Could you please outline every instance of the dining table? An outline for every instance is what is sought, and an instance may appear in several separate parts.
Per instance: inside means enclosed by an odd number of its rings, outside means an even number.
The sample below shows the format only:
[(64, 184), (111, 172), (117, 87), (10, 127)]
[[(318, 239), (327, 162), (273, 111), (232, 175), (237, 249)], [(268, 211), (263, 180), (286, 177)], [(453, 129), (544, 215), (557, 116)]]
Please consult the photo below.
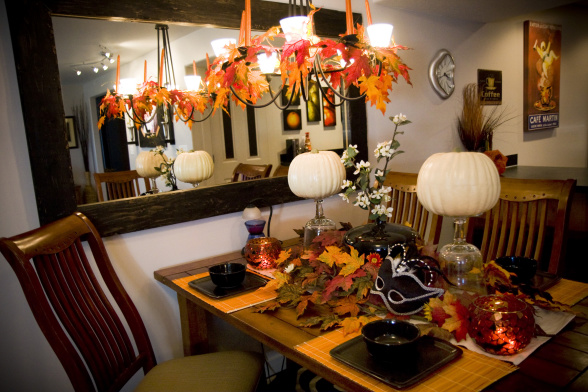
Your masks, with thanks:
[[(279, 308), (275, 311), (261, 313), (255, 306), (276, 297), (275, 290), (262, 287), (232, 296), (217, 298), (193, 287), (190, 283), (207, 276), (208, 266), (230, 262), (247, 263), (240, 250), (160, 269), (154, 272), (155, 279), (176, 292), (178, 300), (184, 355), (202, 354), (210, 351), (208, 313), (225, 321), (259, 342), (346, 391), (393, 391), (397, 389), (382, 380), (332, 357), (331, 350), (354, 338), (354, 334), (345, 335), (340, 329), (323, 331), (316, 327), (301, 327), (294, 308)], [(555, 300), (570, 305), (575, 316), (559, 333), (551, 337), (518, 365), (511, 364), (507, 358), (500, 360), (463, 348), (461, 355), (447, 364), (433, 371), (417, 383), (406, 388), (411, 391), (526, 391), (588, 391), (588, 284), (562, 278), (548, 290)], [(292, 239), (283, 242), (283, 248), (296, 245), (300, 239)]]

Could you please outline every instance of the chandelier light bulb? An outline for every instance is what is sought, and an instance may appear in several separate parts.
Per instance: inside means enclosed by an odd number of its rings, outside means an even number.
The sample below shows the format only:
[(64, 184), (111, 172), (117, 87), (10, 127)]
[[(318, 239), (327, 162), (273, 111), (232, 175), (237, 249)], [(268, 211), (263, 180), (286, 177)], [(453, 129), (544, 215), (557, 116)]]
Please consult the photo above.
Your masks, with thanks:
[(276, 65), (277, 57), (277, 52), (273, 52), (268, 56), (266, 52), (257, 55), (257, 56), (260, 69), (263, 74), (269, 74), (273, 73)]
[(211, 41), (211, 45), (215, 54), (216, 58), (217, 57), (221, 56), (224, 52), (225, 50), (225, 46), (236, 43), (236, 40), (231, 38), (220, 38), (222, 39), (218, 39)]
[(112, 63), (114, 63), (115, 59), (114, 61), (114, 58), (110, 57), (112, 58), (109, 58), (109, 62)]
[(111, 53), (109, 52), (108, 52), (104, 53), (104, 54), (106, 58), (110, 58), (111, 57)]
[(367, 31), (370, 42), (373, 47), (387, 47), (390, 43), (392, 37), (393, 25), (389, 24), (382, 23), (378, 23), (367, 26)]
[(197, 91), (201, 90), (202, 86), (201, 85), (201, 76), (195, 75), (185, 75), (184, 80), (186, 84), (187, 90), (193, 91)]
[(81, 75), (82, 72), (80, 70), (76, 70), (76, 73), (78, 76)]
[(93, 70), (96, 74), (97, 73), (99, 72), (99, 69), (96, 67), (94, 67)]
[(305, 16), (294, 16), (286, 18), (280, 20), (280, 24), (283, 31), (288, 42), (294, 41), (302, 39), (308, 39), (308, 31), (307, 26), (309, 22), (309, 18)]
[(102, 67), (105, 72), (108, 68), (108, 65), (104, 64), (102, 64)]

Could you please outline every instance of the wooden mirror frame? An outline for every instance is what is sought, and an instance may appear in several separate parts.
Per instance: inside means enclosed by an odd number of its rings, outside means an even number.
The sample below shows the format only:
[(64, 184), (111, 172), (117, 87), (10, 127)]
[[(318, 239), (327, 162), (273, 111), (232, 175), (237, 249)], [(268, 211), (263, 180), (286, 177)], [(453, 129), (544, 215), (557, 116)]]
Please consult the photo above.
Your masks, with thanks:
[[(65, 118), (51, 16), (63, 16), (137, 22), (201, 25), (239, 29), (244, 0), (217, 0), (214, 7), (210, 7), (210, 0), (159, 0), (147, 8), (142, 0), (115, 1), (111, 0), (19, 0), (5, 2), (12, 42), (39, 219), (42, 225), (68, 215), (77, 210), (88, 216), (103, 236), (126, 233), (231, 213), (243, 210), (249, 200), (261, 198), (274, 205), (299, 200), (289, 189), (286, 176), (175, 192), (165, 192), (157, 195), (83, 205), (76, 204), (70, 156), (65, 131)], [(279, 20), (288, 15), (288, 4), (257, 0), (252, 0), (252, 29), (263, 31), (279, 24)], [(366, 104), (362, 100), (349, 105), (347, 113), (351, 130), (349, 144), (356, 144), (367, 160), (367, 133)], [(331, 36), (345, 30), (345, 12), (323, 9), (315, 15), (316, 35)], [(355, 23), (361, 23), (361, 13), (353, 15)], [(257, 181), (265, 181), (262, 187)]]

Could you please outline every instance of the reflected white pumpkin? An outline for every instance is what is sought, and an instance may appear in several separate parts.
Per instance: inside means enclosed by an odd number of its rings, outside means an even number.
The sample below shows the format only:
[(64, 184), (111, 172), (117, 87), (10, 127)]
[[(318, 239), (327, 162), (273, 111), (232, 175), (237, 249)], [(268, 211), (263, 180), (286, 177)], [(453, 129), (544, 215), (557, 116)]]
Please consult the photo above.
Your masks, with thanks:
[(211, 155), (205, 151), (195, 151), (191, 152), (187, 152), (179, 154), (174, 163), (174, 172), (177, 179), (183, 182), (192, 184), (192, 185), (196, 186), (201, 182), (211, 177), (214, 170), (214, 165)]
[(300, 154), (295, 157), (290, 164), (288, 172), (288, 183), (292, 192), (299, 197), (320, 200), (338, 193), (341, 189), (341, 185), (346, 177), (345, 169), (338, 154), (332, 151), (321, 151), (313, 150), (313, 151)]
[(500, 193), (500, 178), (495, 165), (489, 157), (482, 153), (472, 152), (450, 152), (433, 154), (423, 164), (419, 172), (417, 182), (417, 195), (419, 200), (428, 211), (439, 215), (451, 217), (466, 217), (478, 215), (494, 207), (498, 200)]
[(136, 170), (141, 177), (150, 178), (158, 178), (161, 174), (155, 168), (160, 168), (161, 164), (165, 162), (164, 159), (167, 160), (167, 158), (164, 153), (164, 155), (156, 154), (150, 151), (144, 151), (139, 153), (136, 159)]

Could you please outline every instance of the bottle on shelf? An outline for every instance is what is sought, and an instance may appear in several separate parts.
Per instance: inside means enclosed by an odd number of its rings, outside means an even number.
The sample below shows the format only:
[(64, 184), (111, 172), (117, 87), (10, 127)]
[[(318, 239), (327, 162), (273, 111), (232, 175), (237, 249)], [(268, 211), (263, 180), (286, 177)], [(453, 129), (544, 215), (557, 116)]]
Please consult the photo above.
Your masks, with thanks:
[(310, 139), (309, 132), (306, 132), (305, 134), (304, 151), (307, 152), (311, 151), (312, 150), (311, 143)]

